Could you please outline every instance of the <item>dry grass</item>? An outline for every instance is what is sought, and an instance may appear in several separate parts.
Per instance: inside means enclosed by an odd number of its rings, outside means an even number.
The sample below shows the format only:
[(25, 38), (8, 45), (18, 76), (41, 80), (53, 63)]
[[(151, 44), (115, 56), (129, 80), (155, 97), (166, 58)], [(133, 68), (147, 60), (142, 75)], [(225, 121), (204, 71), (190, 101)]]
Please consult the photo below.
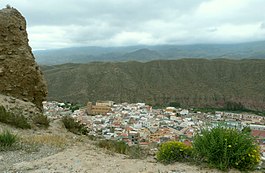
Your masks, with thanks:
[(66, 138), (63, 137), (58, 135), (48, 134), (42, 134), (40, 135), (35, 135), (25, 136), (21, 137), (21, 138), (22, 143), (24, 143), (32, 145), (47, 145), (56, 147), (63, 148), (66, 146), (67, 142)]

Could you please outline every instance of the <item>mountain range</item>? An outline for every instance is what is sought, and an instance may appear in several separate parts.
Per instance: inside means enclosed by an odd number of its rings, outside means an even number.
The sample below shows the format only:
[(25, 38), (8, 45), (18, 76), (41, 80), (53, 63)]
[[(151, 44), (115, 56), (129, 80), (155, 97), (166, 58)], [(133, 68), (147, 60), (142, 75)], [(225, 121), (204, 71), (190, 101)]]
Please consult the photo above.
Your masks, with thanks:
[(136, 61), (145, 62), (155, 60), (173, 60), (185, 58), (199, 58), (214, 59), (218, 58), (235, 59), (265, 59), (265, 41), (258, 41), (260, 42), (255, 42), (232, 44), (207, 44), (185, 45), (162, 45), (152, 46), (142, 45), (122, 47), (76, 47), (59, 49), (41, 50), (33, 51), (35, 57), (38, 64), (43, 65), (56, 65), (68, 63), (86, 63), (98, 61), (101, 62), (117, 62)]

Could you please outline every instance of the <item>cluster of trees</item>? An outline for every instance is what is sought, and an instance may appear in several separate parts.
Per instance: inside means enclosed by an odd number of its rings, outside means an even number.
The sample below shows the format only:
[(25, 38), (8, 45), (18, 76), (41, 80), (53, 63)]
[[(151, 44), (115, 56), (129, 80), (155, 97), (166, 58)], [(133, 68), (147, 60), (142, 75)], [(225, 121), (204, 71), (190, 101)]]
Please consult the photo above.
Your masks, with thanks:
[(64, 105), (60, 105), (60, 107), (64, 108), (68, 108), (73, 112), (76, 110), (81, 109), (79, 108), (83, 106), (79, 104), (69, 103), (64, 103)]
[(243, 104), (239, 102), (240, 103), (229, 101), (227, 102), (225, 102), (224, 107), (225, 110), (234, 111), (245, 111), (246, 109)]

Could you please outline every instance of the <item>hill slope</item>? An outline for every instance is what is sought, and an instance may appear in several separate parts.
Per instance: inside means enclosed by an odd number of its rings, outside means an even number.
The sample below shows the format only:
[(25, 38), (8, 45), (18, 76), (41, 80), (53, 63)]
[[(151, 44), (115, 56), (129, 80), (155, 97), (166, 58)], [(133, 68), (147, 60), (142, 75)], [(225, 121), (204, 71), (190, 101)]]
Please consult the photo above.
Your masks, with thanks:
[(44, 75), (47, 81), (49, 94), (48, 97), (51, 100), (57, 100), (86, 103), (89, 99), (90, 101), (103, 100), (112, 100), (116, 102), (144, 102), (152, 104), (163, 104), (171, 102), (177, 102), (184, 106), (186, 105), (199, 107), (206, 106), (223, 106), (226, 101), (240, 102), (248, 108), (265, 110), (265, 60), (230, 60), (220, 59), (216, 60), (194, 59), (180, 59), (182, 60), (153, 61), (144, 63), (138, 62), (101, 63), (79, 64), (68, 64), (46, 67), (43, 68)]
[[(161, 172), (166, 173), (179, 172), (192, 173), (200, 171), (201, 172), (207, 172), (222, 173), (221, 171), (214, 169), (208, 168), (203, 164), (198, 166), (185, 163), (174, 163), (169, 165), (165, 165), (156, 161), (153, 156), (148, 156), (147, 158), (139, 159), (130, 159), (129, 156), (120, 154), (104, 149), (97, 147), (96, 141), (92, 141), (86, 136), (81, 136), (73, 134), (67, 131), (60, 120), (52, 120), (48, 129), (39, 129), (36, 134), (36, 130), (22, 130), (11, 128), (0, 123), (0, 127), (12, 131), (21, 137), (22, 143), (28, 147), (9, 151), (0, 151), (0, 159), (2, 164), (0, 164), (0, 172), (15, 172), (38, 173), (49, 173), (53, 172), (68, 173), (78, 172), (79, 173), (101, 173), (105, 172), (110, 173), (156, 173)], [(236, 170), (230, 170), (229, 173), (240, 173)]]

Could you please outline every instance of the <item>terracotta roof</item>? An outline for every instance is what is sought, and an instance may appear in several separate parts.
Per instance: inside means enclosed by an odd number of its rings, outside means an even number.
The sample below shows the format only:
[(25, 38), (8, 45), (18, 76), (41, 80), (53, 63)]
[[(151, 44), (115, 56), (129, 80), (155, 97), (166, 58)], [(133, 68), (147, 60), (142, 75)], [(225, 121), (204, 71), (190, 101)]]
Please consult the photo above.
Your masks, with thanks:
[(265, 138), (265, 131), (257, 130), (252, 130), (251, 133), (253, 136)]
[(138, 144), (143, 145), (149, 145), (149, 142), (141, 142)]

